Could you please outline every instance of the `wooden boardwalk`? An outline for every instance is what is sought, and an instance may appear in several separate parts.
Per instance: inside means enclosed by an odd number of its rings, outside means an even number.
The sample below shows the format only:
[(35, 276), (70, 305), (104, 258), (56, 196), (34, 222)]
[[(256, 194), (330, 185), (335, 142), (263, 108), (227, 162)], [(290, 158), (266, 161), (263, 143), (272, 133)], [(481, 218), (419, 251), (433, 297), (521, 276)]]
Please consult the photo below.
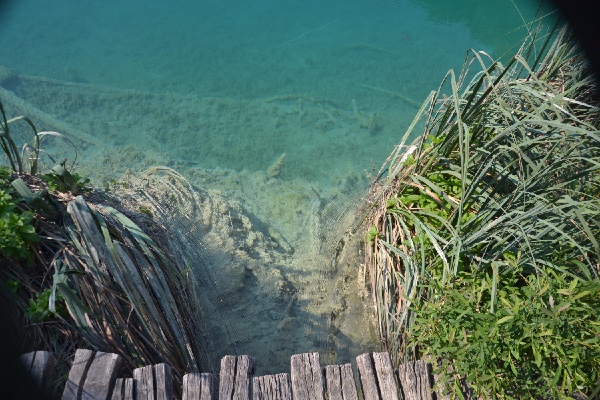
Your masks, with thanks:
[[(364, 353), (356, 358), (358, 380), (351, 364), (321, 366), (318, 353), (306, 353), (291, 356), (290, 374), (286, 373), (255, 377), (256, 359), (250, 356), (226, 356), (222, 359), (219, 380), (211, 373), (190, 373), (183, 376), (182, 400), (353, 400), (361, 398), (368, 400), (433, 400), (431, 366), (423, 361), (409, 362), (395, 371), (388, 353)], [(119, 377), (122, 361), (119, 355), (79, 349), (75, 355), (62, 396), (62, 400), (172, 400), (174, 396), (174, 386), (170, 367), (164, 363), (135, 369), (132, 377)], [(52, 381), (54, 358), (50, 352), (39, 351), (22, 355), (21, 360), (40, 387)]]

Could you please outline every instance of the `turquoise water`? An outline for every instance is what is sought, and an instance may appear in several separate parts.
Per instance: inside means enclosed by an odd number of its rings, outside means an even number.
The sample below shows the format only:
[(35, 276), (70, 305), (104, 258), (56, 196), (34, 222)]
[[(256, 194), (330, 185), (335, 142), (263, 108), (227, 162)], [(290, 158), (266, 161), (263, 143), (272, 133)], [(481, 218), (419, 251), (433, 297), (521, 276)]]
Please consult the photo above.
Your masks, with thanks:
[[(190, 225), (207, 236), (191, 238), (201, 244), (208, 237), (217, 248), (218, 257), (207, 250), (211, 272), (202, 285), (214, 284), (213, 308), (218, 312), (211, 340), (227, 336), (228, 342), (219, 346), (218, 352), (255, 355), (262, 374), (287, 371), (291, 354), (318, 350), (327, 363), (351, 361), (358, 354), (378, 348), (369, 327), (370, 297), (362, 292), (360, 253), (338, 258), (338, 240), (353, 221), (344, 211), (352, 208), (353, 195), (364, 193), (370, 180), (408, 127), (423, 100), (439, 83), (449, 69), (461, 69), (468, 48), (485, 51), (494, 58), (513, 53), (526, 33), (523, 23), (532, 19), (538, 4), (523, 0), (426, 0), (276, 1), (268, 0), (106, 1), (29, 0), (8, 2), (0, 11), (0, 94), (8, 114), (27, 113), (41, 130), (63, 131), (79, 149), (77, 172), (92, 178), (96, 185), (158, 165), (171, 166), (202, 190), (203, 205)], [(73, 156), (61, 141), (43, 146), (58, 160)], [(219, 354), (210, 362), (218, 366)], [(199, 270), (207, 265), (192, 265)]]
[[(327, 121), (330, 115), (309, 119), (301, 131), (277, 129), (277, 115), (262, 116), (272, 120), (270, 131), (262, 126), (244, 128), (243, 121), (233, 121), (234, 129), (210, 132), (210, 127), (194, 140), (176, 139), (172, 137), (190, 135), (185, 129), (186, 121), (171, 117), (168, 132), (144, 132), (171, 148), (174, 158), (203, 159), (197, 164), (204, 168), (265, 169), (283, 152), (288, 156), (283, 178), (299, 177), (311, 180), (323, 180), (338, 170), (370, 168), (381, 163), (406, 127), (419, 104), (450, 68), (460, 69), (467, 48), (487, 51), (493, 57), (500, 56), (520, 41), (526, 32), (521, 19), (530, 20), (536, 10), (535, 2), (505, 0), (484, 2), (472, 0), (459, 2), (390, 0), (318, 1), (110, 1), (33, 1), (14, 1), (2, 10), (4, 15), (0, 32), (1, 63), (23, 74), (49, 77), (61, 80), (160, 93), (245, 100), (300, 95), (325, 101), (342, 111), (353, 112), (355, 108), (363, 119), (353, 126)], [(220, 157), (210, 155), (205, 146), (213, 148), (232, 148)], [(286, 110), (270, 110), (271, 114), (295, 112), (290, 107), (298, 105), (299, 97)], [(115, 119), (107, 110), (99, 110), (98, 118)], [(110, 134), (97, 130), (89, 133), (97, 137)], [(372, 127), (365, 121), (374, 114)], [(185, 158), (178, 147), (185, 146)], [(216, 139), (203, 136), (227, 136)]]

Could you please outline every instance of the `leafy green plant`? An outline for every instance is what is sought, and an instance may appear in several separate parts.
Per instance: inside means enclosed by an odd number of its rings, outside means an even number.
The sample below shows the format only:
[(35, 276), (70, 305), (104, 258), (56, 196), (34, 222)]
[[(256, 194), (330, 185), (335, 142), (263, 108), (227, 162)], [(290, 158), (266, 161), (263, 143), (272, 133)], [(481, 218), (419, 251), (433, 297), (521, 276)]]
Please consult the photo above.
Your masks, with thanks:
[(50, 290), (46, 290), (41, 292), (36, 293), (34, 297), (29, 300), (29, 307), (26, 313), (27, 317), (36, 322), (43, 322), (49, 319), (52, 315), (48, 307), (48, 301), (50, 294)]
[[(12, 170), (20, 174), (27, 172), (35, 175), (38, 171), (38, 161), (40, 149), (40, 140), (37, 129), (31, 120), (24, 116), (19, 116), (14, 118), (8, 119), (3, 106), (0, 101), (0, 145), (11, 166)], [(29, 125), (33, 132), (33, 139), (31, 143), (22, 144), (21, 152), (10, 132), (11, 125), (19, 121), (23, 121)]]
[(11, 176), (11, 172), (8, 168), (1, 166), (0, 167), (0, 188), (3, 188), (8, 186), (10, 181)]
[(138, 208), (139, 212), (140, 212), (147, 215), (152, 216), (152, 212), (151, 211), (148, 207), (144, 206), (139, 206)]
[(39, 236), (36, 234), (35, 229), (31, 224), (34, 214), (30, 211), (20, 211), (17, 206), (14, 200), (7, 190), (0, 188), (0, 250), (6, 257), (10, 257), (18, 259), (31, 259), (31, 254), (28, 248), (31, 244), (40, 240)]
[(64, 161), (60, 164), (56, 165), (46, 173), (42, 175), (42, 179), (47, 183), (50, 191), (55, 191), (71, 193), (71, 194), (76, 195), (90, 191), (91, 189), (89, 186), (90, 179), (81, 177), (78, 173), (70, 173), (65, 166), (66, 161)]
[[(452, 285), (441, 285), (439, 281), (431, 281), (433, 299), (414, 306), (417, 317), (408, 334), (411, 345), (418, 345), (425, 349), (425, 355), (433, 355), (441, 361), (436, 371), (443, 376), (441, 382), (450, 394), (459, 392), (462, 387), (460, 372), (468, 371), (467, 379), (471, 388), (478, 397), (529, 398), (568, 398), (567, 394), (596, 385), (600, 377), (600, 311), (596, 305), (600, 300), (600, 281), (587, 282), (576, 279), (570, 281), (552, 271), (548, 274), (521, 276), (512, 268), (496, 277), (474, 273), (459, 273)], [(494, 313), (489, 312), (489, 304), (493, 289), (500, 300)]]
[[(485, 53), (469, 52), (462, 73), (457, 76), (450, 70), (439, 89), (431, 93), (405, 135), (381, 170), (390, 172), (380, 185), (365, 224), (379, 235), (367, 234), (366, 255), (374, 302), (378, 310), (378, 331), (397, 363), (427, 354), (439, 359), (443, 366), (461, 359), (457, 370), (439, 369), (442, 373), (462, 375), (481, 396), (496, 398), (528, 397), (532, 393), (553, 393), (565, 397), (570, 390), (588, 393), (600, 386), (597, 370), (587, 369), (588, 354), (598, 354), (600, 344), (592, 339), (597, 325), (591, 324), (583, 340), (570, 342), (569, 355), (559, 359), (550, 356), (565, 333), (558, 333), (558, 325), (593, 321), (597, 314), (589, 309), (595, 298), (585, 297), (572, 310), (549, 307), (549, 299), (533, 295), (546, 283), (555, 302), (566, 288), (593, 286), (598, 281), (600, 254), (600, 151), (599, 108), (594, 104), (595, 86), (586, 63), (566, 28), (539, 43), (535, 32), (506, 66), (496, 61), (486, 66)], [(506, 303), (528, 305), (537, 312), (504, 319), (511, 308)], [(497, 322), (515, 331), (511, 342), (502, 340)], [(421, 121), (425, 129), (411, 145), (406, 142)], [(532, 335), (527, 342), (516, 329), (526, 323)], [(463, 396), (457, 379), (448, 387), (454, 396)], [(542, 326), (552, 326), (551, 339), (545, 336)], [(473, 75), (472, 65), (481, 65), (481, 71)], [(542, 317), (548, 313), (557, 315), (545, 322)], [(431, 317), (436, 323), (425, 323)]]
[(27, 317), (36, 322), (44, 322), (57, 317), (65, 317), (68, 315), (65, 307), (62, 298), (57, 299), (53, 299), (54, 305), (50, 306), (50, 301), (53, 295), (53, 291), (52, 288), (48, 288), (36, 293), (35, 293), (33, 297), (29, 299), (29, 306), (26, 312)]

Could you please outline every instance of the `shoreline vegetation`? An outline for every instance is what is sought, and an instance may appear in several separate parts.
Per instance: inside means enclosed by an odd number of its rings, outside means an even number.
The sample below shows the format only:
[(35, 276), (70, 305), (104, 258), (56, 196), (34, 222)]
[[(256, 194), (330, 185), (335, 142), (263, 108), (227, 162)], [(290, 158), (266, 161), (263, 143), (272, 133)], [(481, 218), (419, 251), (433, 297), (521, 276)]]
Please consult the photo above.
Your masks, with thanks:
[[(434, 373), (441, 375), (442, 386), (437, 389), (451, 398), (570, 398), (576, 394), (595, 399), (600, 389), (600, 280), (600, 222), (600, 130), (597, 85), (571, 33), (567, 27), (543, 36), (540, 28), (532, 32), (516, 55), (504, 65), (489, 60), (484, 52), (469, 51), (461, 73), (448, 72), (439, 89), (430, 94), (401, 143), (396, 147), (381, 170), (386, 175), (373, 190), (374, 202), (366, 218), (365, 265), (378, 315), (378, 332), (397, 365), (408, 360), (427, 358), (435, 361)], [(406, 143), (412, 129), (423, 126), (423, 132), (413, 143)]]
[[(600, 135), (596, 85), (567, 27), (554, 35), (542, 36), (539, 30), (532, 32), (516, 56), (503, 65), (490, 60), (484, 52), (469, 51), (461, 75), (449, 72), (439, 89), (428, 97), (399, 145), (394, 149), (371, 188), (371, 206), (363, 222), (365, 237), (365, 274), (378, 314), (377, 331), (397, 365), (407, 360), (427, 358), (433, 361), (444, 385), (435, 389), (452, 399), (467, 396), (486, 398), (568, 398), (575, 393), (591, 398), (600, 392), (600, 280), (600, 244)], [(207, 316), (200, 303), (203, 287), (190, 273), (186, 251), (168, 229), (152, 219), (163, 210), (156, 203), (137, 203), (134, 195), (125, 200), (105, 191), (96, 191), (64, 161), (44, 170), (39, 164), (43, 136), (69, 140), (57, 132), (38, 132), (33, 121), (25, 117), (9, 119), (1, 105), (0, 142), (7, 163), (0, 171), (0, 296), (26, 342), (57, 354), (60, 366), (79, 346), (122, 354), (128, 369), (164, 361), (173, 367), (175, 381), (180, 383), (182, 373), (206, 370), (213, 344), (204, 341)], [(194, 203), (193, 194), (184, 177), (166, 167), (138, 180), (140, 185), (162, 185), (168, 195), (164, 200), (175, 209)], [(10, 133), (14, 124), (26, 124), (32, 131), (30, 140), (19, 144)], [(410, 144), (405, 141), (417, 127), (423, 127), (423, 134)], [(61, 393), (65, 363), (55, 390)]]
[[(170, 245), (172, 235), (149, 218), (150, 209), (141, 204), (126, 203), (127, 198), (104, 191), (93, 191), (86, 180), (71, 172), (64, 161), (42, 173), (37, 170), (41, 149), (36, 145), (45, 134), (60, 135), (54, 132), (38, 132), (32, 122), (22, 117), (7, 119), (2, 107), (2, 146), (11, 167), (0, 170), (0, 257), (2, 263), (0, 293), (4, 310), (17, 325), (17, 338), (27, 342), (27, 347), (47, 349), (57, 355), (58, 361), (54, 396), (59, 399), (68, 369), (66, 362), (78, 346), (116, 353), (123, 357), (127, 369), (131, 370), (142, 364), (169, 363), (173, 368), (175, 381), (180, 384), (183, 372), (209, 370), (206, 343), (192, 339), (205, 337), (197, 287), (184, 271), (183, 253)], [(31, 128), (33, 139), (19, 150), (10, 133), (13, 124), (25, 119)], [(149, 233), (161, 244), (156, 243)]]

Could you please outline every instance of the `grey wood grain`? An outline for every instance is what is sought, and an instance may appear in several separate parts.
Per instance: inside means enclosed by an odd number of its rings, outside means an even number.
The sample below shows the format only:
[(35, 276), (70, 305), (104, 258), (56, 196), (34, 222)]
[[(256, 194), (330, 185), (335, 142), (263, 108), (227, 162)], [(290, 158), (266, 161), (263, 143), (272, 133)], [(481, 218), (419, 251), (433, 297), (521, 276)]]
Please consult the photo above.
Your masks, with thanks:
[(339, 365), (330, 365), (325, 367), (325, 373), (327, 392), (328, 400), (343, 400), (342, 386), (341, 377), (341, 373)]
[(216, 379), (211, 373), (190, 373), (183, 376), (182, 396), (182, 400), (217, 400)]
[(252, 386), (251, 388), (252, 376), (254, 375), (256, 367), (256, 361), (254, 357), (243, 355), (237, 357), (237, 361), (235, 381), (235, 390), (233, 396), (233, 400), (247, 400), (251, 399), (251, 394)]
[(123, 400), (135, 400), (134, 394), (135, 384), (134, 379), (132, 378), (125, 378), (124, 385)]
[(118, 378), (115, 382), (115, 386), (113, 390), (111, 400), (134, 400), (134, 382), (132, 378)]
[(80, 399), (83, 385), (89, 368), (93, 360), (94, 352), (90, 350), (78, 349), (75, 354), (73, 363), (70, 369), (61, 400), (76, 400)]
[(115, 382), (115, 386), (113, 390), (111, 400), (134, 400), (134, 382), (132, 378), (118, 378)]
[(123, 400), (124, 394), (124, 379), (122, 378), (117, 378), (115, 382), (115, 385), (111, 396), (111, 400)]
[(198, 400), (200, 397), (200, 392), (201, 388), (200, 383), (200, 373), (188, 373), (183, 376), (182, 385), (182, 400)]
[(340, 366), (341, 377), (342, 385), (342, 392), (345, 400), (358, 400), (358, 395), (356, 382), (354, 376), (354, 372), (351, 364), (348, 363)]
[(28, 353), (20, 354), (19, 361), (24, 368), (27, 373), (30, 373), (31, 369), (35, 356), (35, 352), (30, 352)]
[(401, 364), (398, 370), (398, 376), (402, 392), (404, 396), (404, 400), (433, 400), (433, 396), (432, 385), (433, 381), (431, 364), (421, 360)]
[(85, 378), (81, 394), (81, 399), (90, 400), (106, 400), (110, 399), (122, 362), (122, 357), (116, 354), (112, 353), (96, 352), (90, 365)]
[(292, 393), (294, 400), (324, 400), (323, 379), (320, 363), (319, 353), (313, 353), (307, 353), (292, 355), (291, 360), (291, 373)]
[(56, 360), (53, 354), (47, 351), (36, 351), (20, 355), (20, 361), (27, 371), (38, 388), (49, 388), (53, 379)]
[(156, 400), (173, 400), (173, 387), (172, 374), (171, 367), (165, 363), (155, 364), (153, 368), (154, 369)]
[(247, 355), (237, 356), (225, 356), (221, 361), (219, 396), (219, 400), (249, 400), (251, 397), (251, 376), (254, 375), (256, 364), (255, 358)]
[(253, 378), (253, 400), (291, 400), (292, 398), (290, 374), (285, 373), (263, 376)]
[(380, 396), (377, 382), (376, 373), (370, 353), (365, 353), (360, 355), (356, 358), (357, 366), (359, 372), (359, 376), (364, 398), (366, 400), (380, 400)]
[(134, 386), (135, 400), (155, 400), (154, 381), (154, 370), (152, 365), (146, 366), (134, 369), (133, 374)]
[(381, 398), (385, 400), (399, 400), (398, 391), (398, 387), (392, 365), (391, 358), (388, 352), (377, 352), (373, 354), (374, 367), (376, 371), (377, 381)]
[(206, 400), (217, 399), (217, 383), (216, 379), (212, 374), (208, 373), (200, 373), (200, 388), (201, 386), (200, 395), (200, 400)]
[(237, 357), (228, 355), (225, 355), (221, 360), (220, 376), (219, 389), (219, 400), (231, 400), (233, 397), (234, 388)]
[(325, 371), (328, 400), (358, 400), (358, 396), (351, 364), (347, 364), (343, 365), (332, 365), (326, 366)]

